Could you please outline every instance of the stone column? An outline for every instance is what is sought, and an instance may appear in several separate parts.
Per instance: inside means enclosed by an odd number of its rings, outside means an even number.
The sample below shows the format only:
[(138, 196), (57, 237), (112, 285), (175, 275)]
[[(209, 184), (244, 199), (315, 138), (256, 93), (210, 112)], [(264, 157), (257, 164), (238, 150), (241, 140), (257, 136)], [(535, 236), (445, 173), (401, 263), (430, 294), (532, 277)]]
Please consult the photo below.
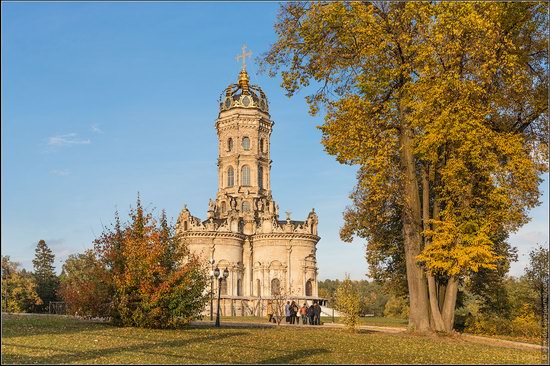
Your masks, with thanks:
[(230, 264), (229, 268), (229, 276), (227, 280), (228, 282), (228, 295), (233, 296), (234, 294), (234, 286), (233, 282), (234, 274), (234, 266)]
[(303, 295), (306, 296), (306, 290), (307, 274), (306, 261), (304, 260), (303, 268), (302, 273), (302, 281)]
[(266, 275), (266, 271), (264, 266), (262, 266), (261, 265), (260, 270), (262, 274), (262, 282), (260, 287), (261, 291), (260, 296), (265, 296), (265, 289)]
[(250, 294), (249, 285), (250, 285), (249, 281), (250, 273), (251, 269), (249, 265), (250, 252), (250, 248), (248, 244), (248, 240), (245, 240), (243, 248), (243, 259), (244, 271), (243, 278), (241, 281), (242, 290), (242, 295), (246, 296)]
[(288, 290), (288, 294), (291, 295), (292, 294), (291, 277), (291, 259), (292, 247), (291, 245), (287, 247), (287, 279), (288, 287), (287, 285)]
[(312, 289), (313, 295), (317, 297), (318, 295), (318, 278), (317, 280), (318, 273), (318, 269), (319, 268), (315, 267), (314, 272), (314, 283), (312, 287)]
[(248, 270), (249, 276), (248, 274), (247, 280), (249, 283), (249, 291), (248, 295), (253, 297), (254, 291), (254, 268), (253, 270), (254, 262), (254, 256), (252, 244), (250, 244), (249, 257), (248, 265), (249, 271)]

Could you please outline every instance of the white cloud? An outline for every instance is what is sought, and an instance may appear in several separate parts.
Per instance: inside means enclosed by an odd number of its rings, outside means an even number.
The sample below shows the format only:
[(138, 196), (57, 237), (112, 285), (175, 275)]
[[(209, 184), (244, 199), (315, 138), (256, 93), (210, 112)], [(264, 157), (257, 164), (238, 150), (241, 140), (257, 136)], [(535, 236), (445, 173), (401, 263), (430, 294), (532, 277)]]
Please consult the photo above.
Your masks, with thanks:
[(101, 134), (104, 132), (100, 129), (98, 124), (92, 124), (91, 127), (92, 132), (96, 133)]
[(58, 135), (50, 137), (49, 137), (48, 141), (48, 145), (61, 146), (79, 145), (84, 144), (90, 144), (92, 140), (88, 139), (80, 139), (76, 133), (68, 133), (70, 134)]
[(68, 170), (66, 169), (55, 169), (50, 171), (51, 174), (59, 176), (66, 176), (70, 174)]

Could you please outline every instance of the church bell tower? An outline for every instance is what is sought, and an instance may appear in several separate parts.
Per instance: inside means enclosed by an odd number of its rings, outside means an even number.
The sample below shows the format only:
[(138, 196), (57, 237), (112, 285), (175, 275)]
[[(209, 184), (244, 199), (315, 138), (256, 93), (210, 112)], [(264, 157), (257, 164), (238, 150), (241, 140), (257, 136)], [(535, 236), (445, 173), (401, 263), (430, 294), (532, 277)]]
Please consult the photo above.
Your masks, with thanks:
[(245, 225), (240, 229), (247, 234), (252, 234), (254, 229), (253, 223), (260, 221), (263, 215), (278, 216), (278, 208), (272, 198), (270, 183), (270, 137), (273, 125), (268, 110), (268, 102), (264, 93), (258, 86), (250, 84), (245, 60), (252, 52), (245, 52), (247, 46), (243, 46), (242, 53), (237, 59), (242, 58), (242, 66), (237, 83), (229, 85), (221, 95), (219, 101), (220, 112), (215, 124), (218, 137), (218, 189), (215, 203), (211, 202), (208, 213), (209, 218), (226, 219), (232, 219), (233, 225)]

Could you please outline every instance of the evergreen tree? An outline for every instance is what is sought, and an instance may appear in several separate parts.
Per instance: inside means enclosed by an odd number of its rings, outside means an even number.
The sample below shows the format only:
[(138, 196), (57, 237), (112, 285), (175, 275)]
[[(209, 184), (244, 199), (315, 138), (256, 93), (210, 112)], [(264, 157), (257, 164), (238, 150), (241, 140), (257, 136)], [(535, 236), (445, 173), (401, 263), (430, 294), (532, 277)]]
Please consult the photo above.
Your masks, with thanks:
[(36, 291), (43, 303), (37, 310), (42, 311), (47, 311), (50, 301), (57, 301), (57, 290), (59, 286), (59, 280), (54, 271), (54, 262), (55, 256), (44, 240), (40, 240), (35, 250), (35, 257), (33, 260), (34, 274), (37, 288)]

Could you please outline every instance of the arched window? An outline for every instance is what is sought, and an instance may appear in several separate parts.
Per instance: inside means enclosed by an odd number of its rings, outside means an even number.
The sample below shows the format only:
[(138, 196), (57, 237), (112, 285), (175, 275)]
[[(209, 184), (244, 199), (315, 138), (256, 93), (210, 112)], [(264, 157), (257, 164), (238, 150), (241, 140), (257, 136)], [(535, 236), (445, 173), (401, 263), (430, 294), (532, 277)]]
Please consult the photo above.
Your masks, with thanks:
[(232, 167), (230, 166), (227, 171), (227, 187), (233, 187), (234, 183), (234, 171)]
[(305, 296), (313, 296), (312, 293), (312, 281), (311, 279), (306, 282)]
[(256, 296), (261, 296), (261, 283), (260, 279), (257, 279), (256, 284)]
[(222, 201), (221, 208), (222, 208), (222, 212), (225, 213), (227, 208), (226, 206), (226, 202), (224, 201)]
[(232, 151), (233, 147), (233, 139), (231, 138), (229, 138), (227, 144), (227, 151)]
[(249, 212), (250, 210), (250, 202), (246, 201), (243, 201), (242, 206), (242, 211), (245, 212)]
[(250, 141), (249, 137), (243, 137), (242, 142), (242, 146), (244, 150), (249, 150), (250, 148)]
[(242, 290), (241, 292), (242, 288), (241, 290), (242, 283), (241, 279), (238, 279), (237, 282), (237, 296), (242, 296)]
[(259, 166), (258, 169), (258, 184), (259, 188), (263, 188), (263, 167)]
[(221, 295), (227, 295), (227, 281), (224, 277), (221, 282)]
[(280, 283), (279, 279), (275, 278), (271, 280), (271, 296), (280, 294)]
[(242, 167), (241, 176), (241, 185), (246, 186), (250, 186), (250, 168), (246, 165)]
[(264, 140), (262, 137), (260, 140), (260, 152), (262, 152), (263, 154), (264, 150)]

